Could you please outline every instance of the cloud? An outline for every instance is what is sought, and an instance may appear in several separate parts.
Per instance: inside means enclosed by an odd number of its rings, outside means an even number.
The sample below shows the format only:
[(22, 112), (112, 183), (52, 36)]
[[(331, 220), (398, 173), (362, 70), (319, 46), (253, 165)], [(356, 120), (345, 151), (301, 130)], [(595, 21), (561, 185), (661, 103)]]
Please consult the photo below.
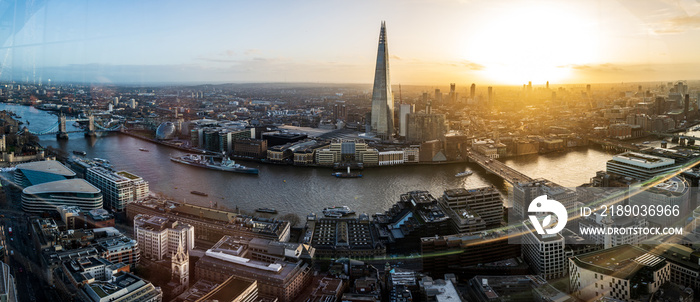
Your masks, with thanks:
[(262, 53), (262, 51), (258, 49), (247, 49), (244, 53), (244, 55), (251, 55), (258, 54)]
[(468, 61), (465, 61), (460, 64), (464, 67), (466, 67), (470, 70), (482, 70), (486, 67), (480, 64)]
[(620, 65), (613, 64), (609, 63), (604, 63), (602, 64), (572, 64), (557, 66), (559, 68), (568, 68), (576, 70), (595, 71), (608, 71), (606, 72), (615, 71), (625, 71), (625, 69)]
[(395, 60), (400, 60), (398, 61), (402, 60), (402, 58), (398, 56), (394, 55), (390, 55), (390, 59)]
[(684, 31), (696, 30), (700, 29), (700, 15), (693, 16), (680, 16), (669, 19), (655, 24), (656, 30), (655, 28), (654, 33), (659, 34), (676, 34), (686, 32)]

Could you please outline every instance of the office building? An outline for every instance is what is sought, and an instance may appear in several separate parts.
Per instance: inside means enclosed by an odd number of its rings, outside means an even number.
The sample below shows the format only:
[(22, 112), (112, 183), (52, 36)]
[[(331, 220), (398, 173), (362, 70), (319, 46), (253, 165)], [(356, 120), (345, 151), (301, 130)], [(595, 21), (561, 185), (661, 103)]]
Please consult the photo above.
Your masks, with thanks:
[(392, 206), (389, 210), (382, 214), (377, 214), (373, 215), (373, 222), (379, 234), (379, 239), (386, 243), (390, 253), (406, 253), (420, 250), (420, 237), (452, 234), (450, 219), (437, 204), (437, 200), (427, 191), (411, 191), (400, 196), (400, 200)]
[(379, 239), (367, 215), (362, 215), (358, 218), (317, 218), (315, 214), (312, 214), (307, 217), (307, 230), (303, 242), (312, 246), (315, 250), (317, 257), (325, 259), (348, 257), (354, 258), (365, 257), (382, 256), (386, 254), (386, 247)]
[(15, 279), (11, 273), (9, 265), (3, 262), (0, 262), (0, 301), (4, 301), (13, 302), (18, 301), (17, 294)]
[[(450, 273), (454, 273), (462, 276), (473, 276), (475, 272), (483, 270), (477, 266), (521, 257), (521, 245), (509, 243), (508, 233), (501, 231), (483, 231), (472, 233), (466, 233), (444, 236), (434, 236), (421, 238), (421, 258), (424, 272), (434, 277)], [(508, 274), (523, 267), (508, 262), (508, 266), (502, 267), (493, 266), (491, 272), (498, 272), (498, 274)]]
[(82, 287), (85, 294), (89, 297), (88, 301), (95, 302), (124, 301), (155, 302), (161, 302), (163, 295), (162, 291), (151, 283), (131, 273), (119, 273), (108, 281), (96, 281), (87, 285)]
[(204, 256), (198, 260), (195, 266), (195, 276), (197, 280), (205, 279), (213, 282), (222, 283), (232, 276), (243, 276), (248, 279), (257, 281), (260, 294), (274, 296), (278, 298), (280, 302), (292, 301), (308, 284), (312, 277), (312, 270), (310, 266), (301, 260), (295, 262), (283, 261), (278, 260), (271, 263), (252, 259), (243, 254), (244, 245), (232, 244), (230, 237), (225, 237), (206, 252)]
[(140, 177), (131, 173), (124, 171), (115, 172), (104, 167), (97, 166), (87, 169), (86, 180), (101, 190), (104, 198), (105, 208), (115, 211), (123, 211), (128, 203), (143, 199), (149, 194), (149, 186), (147, 181)]
[(473, 100), (475, 97), (476, 87), (475, 83), (472, 83), (470, 87), (470, 98)]
[(446, 130), (445, 119), (445, 115), (441, 114), (419, 113), (411, 113), (406, 116), (406, 142), (419, 143), (435, 140), (444, 140)]
[(245, 138), (247, 139), (239, 139), (234, 142), (233, 153), (236, 156), (253, 158), (254, 159), (266, 158), (268, 149), (266, 140)]
[(498, 227), (503, 219), (503, 202), (499, 192), (493, 187), (481, 187), (468, 189), (462, 188), (445, 190), (440, 201), (442, 204), (454, 211), (464, 211), (476, 213), (483, 221), (487, 228)]
[(675, 162), (675, 160), (667, 158), (633, 152), (626, 152), (621, 154), (613, 156), (612, 160), (608, 161), (606, 165), (606, 172), (643, 181), (658, 176), (665, 175), (672, 172), (678, 168)]
[[(419, 281), (420, 291), (423, 301), (461, 301), (461, 297), (456, 288), (456, 280), (454, 275), (448, 274), (445, 279), (434, 279), (430, 277), (424, 277)], [(452, 278), (448, 278), (448, 276), (452, 276)]]
[(624, 301), (638, 300), (643, 295), (655, 293), (659, 287), (670, 280), (670, 265), (664, 258), (654, 255), (639, 247), (628, 245), (622, 245), (569, 258), (569, 287), (573, 296), (581, 300), (590, 301), (607, 297)]
[(258, 282), (256, 281), (237, 276), (232, 276), (225, 281), (220, 283), (216, 283), (206, 280), (199, 280), (192, 288), (192, 290), (182, 294), (173, 301), (182, 302), (198, 302), (219, 301), (242, 302), (273, 302), (278, 300), (272, 299), (268, 300), (258, 296), (259, 292)]
[(565, 237), (558, 233), (541, 235), (537, 233), (528, 219), (522, 223), (523, 232), (522, 241), (522, 256), (525, 261), (528, 262), (533, 272), (547, 280), (563, 277), (566, 275), (567, 259), (565, 253)]
[(519, 302), (540, 301), (563, 302), (575, 302), (576, 299), (558, 290), (541, 277), (534, 275), (489, 276), (478, 275), (468, 281), (468, 287), (469, 301), (484, 302), (500, 301)]
[(144, 200), (128, 204), (126, 210), (127, 218), (132, 219), (139, 214), (144, 214), (152, 216), (158, 216), (181, 222), (193, 226), (196, 238), (212, 242), (218, 241), (225, 235), (261, 238), (286, 242), (290, 239), (290, 225), (287, 221), (268, 219), (238, 214), (236, 212), (176, 202), (154, 198), (148, 198)]
[(103, 195), (99, 189), (82, 179), (63, 179), (65, 180), (52, 181), (30, 186), (22, 190), (22, 209), (27, 212), (36, 213), (57, 211), (57, 208), (61, 206), (75, 206), (84, 211), (88, 211), (102, 208), (103, 204)]
[(416, 107), (412, 104), (400, 104), (399, 115), (399, 135), (402, 137), (406, 137), (408, 122), (407, 117), (408, 119), (408, 115), (414, 113)]
[(677, 208), (679, 215), (649, 215), (645, 217), (649, 222), (658, 225), (668, 227), (676, 223), (680, 219), (690, 213), (690, 190), (689, 183), (683, 178), (675, 176), (662, 182), (653, 184), (653, 186), (644, 187), (640, 184), (637, 184), (632, 187), (629, 199), (629, 206), (637, 206), (641, 208), (657, 207), (661, 206), (671, 209)]
[(385, 22), (382, 22), (380, 32), (373, 89), (372, 99), (371, 120), (371, 130), (380, 137), (386, 139), (391, 138), (394, 132), (394, 104), (390, 78), (388, 45)]
[(160, 260), (176, 252), (180, 246), (184, 246), (188, 252), (194, 248), (195, 232), (194, 227), (188, 224), (169, 219), (164, 217), (143, 215), (139, 214), (134, 217), (134, 234), (141, 248), (142, 255), (151, 259)]
[(657, 241), (649, 241), (643, 243), (640, 247), (652, 254), (666, 259), (670, 266), (670, 273), (671, 271), (670, 282), (690, 288), (696, 293), (700, 293), (700, 252), (679, 244), (659, 242)]
[(514, 219), (518, 220), (522, 218), (526, 218), (527, 209), (531, 201), (537, 197), (542, 195), (546, 195), (548, 199), (552, 199), (556, 200), (566, 207), (568, 210), (572, 209), (577, 201), (577, 193), (571, 189), (565, 188), (549, 180), (539, 178), (526, 182), (518, 182), (513, 187), (512, 198), (511, 202), (513, 207), (511, 212), (509, 212), (509, 219)]
[(44, 183), (62, 180), (71, 179), (75, 177), (76, 173), (69, 169), (58, 161), (50, 160), (43, 161), (40, 161), (18, 164), (14, 173), (14, 183), (23, 188)]

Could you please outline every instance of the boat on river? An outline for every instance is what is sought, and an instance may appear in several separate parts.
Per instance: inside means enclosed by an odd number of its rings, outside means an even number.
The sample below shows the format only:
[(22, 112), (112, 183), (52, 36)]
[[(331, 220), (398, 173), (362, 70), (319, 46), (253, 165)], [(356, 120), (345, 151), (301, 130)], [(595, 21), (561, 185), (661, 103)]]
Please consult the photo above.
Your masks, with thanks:
[(178, 163), (204, 168), (228, 172), (232, 172), (257, 175), (260, 171), (256, 168), (252, 168), (248, 167), (238, 164), (234, 161), (224, 157), (221, 162), (215, 162), (212, 157), (207, 157), (202, 155), (192, 154), (188, 154), (183, 156), (177, 157), (170, 157), (170, 160)]
[(456, 177), (462, 177), (469, 176), (473, 174), (473, 171), (469, 170), (465, 170), (465, 171), (457, 173), (455, 176)]

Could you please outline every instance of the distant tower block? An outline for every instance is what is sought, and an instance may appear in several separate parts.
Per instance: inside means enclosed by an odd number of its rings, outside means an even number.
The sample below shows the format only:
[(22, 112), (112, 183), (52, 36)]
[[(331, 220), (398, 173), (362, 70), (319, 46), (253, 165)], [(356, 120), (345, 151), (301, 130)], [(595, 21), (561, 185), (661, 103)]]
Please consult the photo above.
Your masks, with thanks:
[(68, 139), (68, 136), (66, 128), (66, 118), (65, 116), (61, 114), (59, 117), (59, 120), (58, 131), (56, 135), (57, 139)]
[(389, 74), (389, 61), (388, 46), (385, 22), (382, 22), (381, 25), (377, 56), (373, 89), (371, 115), (371, 130), (381, 138), (385, 139), (389, 139), (393, 136), (394, 130), (394, 103)]
[(88, 117), (88, 126), (86, 131), (85, 134), (86, 137), (94, 137), (96, 136), (94, 120), (94, 115), (90, 114)]
[(475, 98), (476, 87), (475, 83), (472, 83), (470, 89), (470, 98), (473, 99)]

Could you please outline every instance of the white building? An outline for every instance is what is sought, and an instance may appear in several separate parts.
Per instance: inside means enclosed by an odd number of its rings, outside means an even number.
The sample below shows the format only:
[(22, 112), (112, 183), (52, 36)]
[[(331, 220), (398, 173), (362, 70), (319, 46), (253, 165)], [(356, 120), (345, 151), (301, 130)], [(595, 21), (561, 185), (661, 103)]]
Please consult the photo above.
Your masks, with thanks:
[(633, 152), (626, 152), (612, 157), (614, 158), (606, 163), (606, 172), (639, 180), (647, 180), (660, 175), (664, 175), (674, 171), (677, 167), (673, 159), (666, 158)]
[[(600, 215), (603, 210), (590, 214), (590, 216), (580, 219), (579, 228), (587, 228), (591, 229), (607, 227), (622, 228), (643, 228), (648, 226), (647, 220), (643, 217), (629, 217), (625, 216), (611, 217), (610, 215), (604, 216)], [(579, 235), (585, 238), (596, 244), (602, 245), (606, 245), (606, 237), (610, 237), (607, 243), (612, 247), (627, 244), (638, 244), (647, 239), (647, 235), (643, 234), (643, 232), (638, 232), (638, 234), (601, 234), (594, 232)]]
[(566, 271), (565, 238), (560, 234), (548, 234), (542, 235), (538, 234), (532, 225), (529, 220), (523, 222), (523, 226), (524, 230), (522, 238), (522, 255), (524, 260), (529, 263), (534, 272), (538, 275), (548, 280), (566, 276)]
[(408, 114), (414, 113), (415, 109), (415, 105), (411, 104), (400, 104), (399, 111), (399, 135), (403, 137), (407, 136), (406, 135), (407, 129), (407, 124)]
[(189, 253), (194, 247), (194, 227), (188, 224), (172, 220), (162, 217), (139, 214), (134, 217), (134, 233), (141, 250), (144, 257), (160, 260), (176, 252), (181, 244)]
[[(633, 207), (648, 208), (652, 207), (657, 208), (661, 207), (664, 211), (671, 210), (671, 215), (665, 214), (647, 215), (646, 219), (650, 222), (658, 225), (667, 227), (672, 225), (690, 213), (690, 190), (689, 183), (684, 179), (676, 176), (650, 187), (644, 187), (640, 184), (635, 185), (632, 189), (629, 200), (629, 205)], [(678, 210), (678, 214), (674, 216), (673, 212), (674, 208)]]
[(380, 166), (385, 165), (400, 165), (404, 163), (404, 152), (402, 151), (379, 151), (378, 154), (379, 160), (379, 164)]
[(116, 172), (102, 167), (90, 167), (86, 173), (86, 180), (97, 187), (102, 191), (105, 206), (116, 211), (121, 211), (125, 209), (127, 203), (143, 199), (149, 195), (149, 186), (147, 181), (140, 177), (125, 171)]
[(629, 245), (624, 245), (593, 252), (569, 258), (569, 270), (570, 282), (569, 287), (573, 296), (584, 301), (592, 301), (605, 298), (610, 298), (622, 301), (637, 301), (644, 295), (656, 292), (661, 285), (669, 281), (671, 273), (669, 264), (664, 258), (653, 255), (638, 247)]

